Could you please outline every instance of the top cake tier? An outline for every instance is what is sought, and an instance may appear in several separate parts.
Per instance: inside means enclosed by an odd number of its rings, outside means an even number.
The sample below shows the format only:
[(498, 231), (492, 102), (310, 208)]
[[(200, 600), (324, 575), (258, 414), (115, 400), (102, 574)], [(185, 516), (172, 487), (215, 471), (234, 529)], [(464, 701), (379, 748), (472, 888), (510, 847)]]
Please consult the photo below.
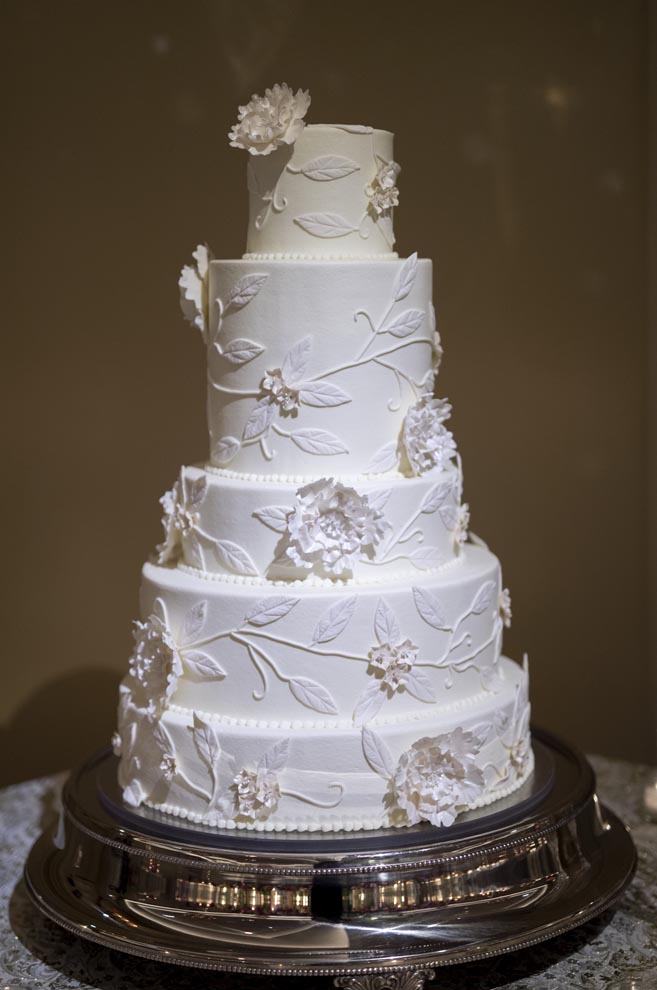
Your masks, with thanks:
[(282, 145), (268, 155), (250, 155), (247, 166), (247, 180), (249, 192), (249, 217), (246, 258), (394, 258), (393, 208), (397, 203), (396, 179), (400, 169), (393, 160), (393, 133), (358, 125), (318, 125), (306, 125), (294, 143)]

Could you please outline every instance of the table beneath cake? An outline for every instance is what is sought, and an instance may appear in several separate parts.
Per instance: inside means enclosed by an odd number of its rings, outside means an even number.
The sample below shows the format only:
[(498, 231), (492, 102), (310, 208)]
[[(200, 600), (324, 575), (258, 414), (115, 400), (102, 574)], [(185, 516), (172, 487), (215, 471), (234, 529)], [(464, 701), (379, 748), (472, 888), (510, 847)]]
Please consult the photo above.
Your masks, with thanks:
[[(631, 826), (639, 857), (637, 876), (615, 909), (580, 928), (542, 944), (512, 954), (465, 965), (437, 969), (434, 985), (439, 990), (563, 990), (599, 990), (654, 990), (657, 979), (657, 824), (646, 821), (643, 812), (643, 787), (655, 777), (654, 769), (622, 761), (592, 757), (600, 797)], [(274, 981), (246, 975), (231, 976), (146, 961), (79, 940), (45, 919), (30, 903), (20, 876), (28, 850), (56, 810), (62, 777), (53, 776), (15, 785), (0, 791), (0, 990), (73, 990), (197, 990), (263, 988)], [(331, 986), (330, 979), (281, 980), (281, 985), (293, 985), (300, 990)]]

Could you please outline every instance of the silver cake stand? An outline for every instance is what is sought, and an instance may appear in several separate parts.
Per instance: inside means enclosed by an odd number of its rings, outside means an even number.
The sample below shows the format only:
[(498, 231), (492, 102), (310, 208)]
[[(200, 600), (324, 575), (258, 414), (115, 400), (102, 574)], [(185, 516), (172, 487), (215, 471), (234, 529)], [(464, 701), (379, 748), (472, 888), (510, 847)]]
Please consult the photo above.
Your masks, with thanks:
[(63, 811), (57, 828), (43, 834), (31, 850), (25, 869), (26, 886), (34, 902), (47, 917), (76, 934), (109, 947), (151, 959), (211, 969), (264, 975), (333, 977), (337, 986), (365, 990), (376, 987), (421, 988), (437, 966), (470, 961), (524, 947), (564, 932), (592, 918), (615, 901), (632, 878), (636, 853), (628, 830), (612, 812), (597, 801), (593, 771), (583, 756), (544, 731), (533, 731), (536, 771), (517, 793), (489, 808), (465, 815), (447, 831), (427, 825), (365, 833), (253, 833), (215, 830), (187, 824), (154, 812), (142, 813), (124, 807), (116, 782), (116, 758), (104, 750), (70, 777), (63, 794)]

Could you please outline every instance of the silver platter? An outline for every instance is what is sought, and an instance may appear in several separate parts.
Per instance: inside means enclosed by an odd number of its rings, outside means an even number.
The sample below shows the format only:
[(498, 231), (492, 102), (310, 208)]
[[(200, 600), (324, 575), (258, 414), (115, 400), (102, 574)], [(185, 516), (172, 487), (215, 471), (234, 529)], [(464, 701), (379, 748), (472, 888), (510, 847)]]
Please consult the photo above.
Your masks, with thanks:
[(116, 783), (116, 759), (106, 751), (89, 760), (67, 781), (59, 826), (43, 834), (32, 849), (25, 867), (26, 884), (33, 901), (50, 919), (82, 937), (137, 956), (210, 969), (268, 975), (344, 977), (414, 969), (417, 987), (432, 967), (474, 960), (524, 947), (569, 930), (603, 911), (619, 897), (635, 870), (635, 848), (623, 822), (597, 801), (593, 771), (583, 756), (544, 731), (533, 732), (536, 768), (530, 780), (510, 798), (465, 816), (447, 831), (427, 825), (365, 833), (242, 833), (189, 825), (155, 812), (141, 814), (123, 807)]

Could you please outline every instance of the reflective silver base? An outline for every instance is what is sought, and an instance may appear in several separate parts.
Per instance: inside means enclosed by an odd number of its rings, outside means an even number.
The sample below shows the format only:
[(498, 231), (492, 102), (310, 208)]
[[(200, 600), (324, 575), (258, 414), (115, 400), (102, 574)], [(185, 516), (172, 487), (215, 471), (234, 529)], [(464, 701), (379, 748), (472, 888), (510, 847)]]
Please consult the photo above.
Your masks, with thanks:
[(531, 779), (511, 797), (463, 817), (448, 830), (425, 825), (360, 833), (269, 833), (253, 835), (184, 824), (156, 812), (142, 813), (123, 807), (116, 783), (116, 759), (105, 751), (82, 766), (66, 784), (60, 825), (35, 843), (25, 867), (26, 886), (36, 905), (52, 920), (85, 938), (135, 955), (203, 968), (271, 975), (320, 975), (341, 977), (340, 986), (357, 985), (344, 977), (398, 971), (392, 982), (420, 987), (432, 967), (476, 959), (523, 947), (571, 929), (606, 909), (622, 892), (635, 870), (635, 849), (627, 828), (597, 800), (593, 772), (585, 759), (550, 734), (533, 732), (536, 767)]

